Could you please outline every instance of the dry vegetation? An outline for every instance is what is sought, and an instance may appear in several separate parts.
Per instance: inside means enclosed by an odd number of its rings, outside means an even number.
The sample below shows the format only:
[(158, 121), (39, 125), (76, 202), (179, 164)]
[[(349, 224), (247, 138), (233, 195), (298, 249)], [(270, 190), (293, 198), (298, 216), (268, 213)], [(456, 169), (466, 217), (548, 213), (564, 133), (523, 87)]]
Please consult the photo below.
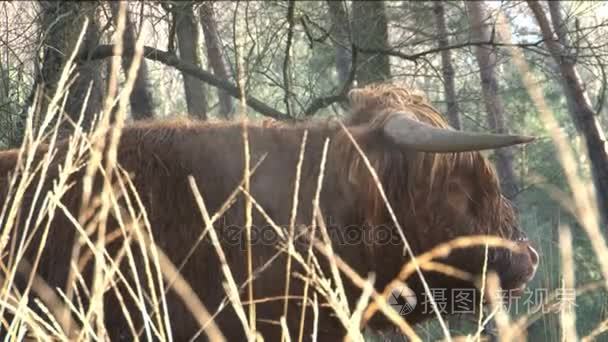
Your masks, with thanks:
[[(145, 317), (144, 331), (132, 330), (133, 338), (170, 340), (171, 317), (167, 313), (165, 295), (169, 287), (179, 295), (200, 325), (200, 334), (205, 334), (212, 340), (224, 340), (222, 333), (213, 322), (215, 312), (209, 312), (180, 274), (180, 265), (173, 264), (156, 244), (140, 201), (129, 202), (127, 207), (119, 207), (117, 199), (126, 196), (132, 186), (128, 176), (116, 162), (116, 148), (126, 116), (127, 103), (139, 63), (133, 63), (123, 87), (119, 88), (117, 78), (122, 46), (117, 44), (105, 107), (99, 116), (94, 129), (87, 132), (77, 128), (70, 137), (67, 156), (51, 192), (35, 194), (45, 198), (43, 209), (27, 212), (27, 219), (38, 223), (33, 230), (17, 236), (16, 218), (24, 198), (24, 188), (41, 183), (55, 155), (62, 106), (70, 94), (65, 91), (71, 64), (66, 65), (56, 92), (46, 113), (39, 113), (43, 123), (34, 129), (30, 119), (27, 123), (26, 137), (19, 153), (19, 169), (22, 176), (14, 179), (8, 192), (12, 200), (6, 201), (1, 213), (0, 250), (2, 254), (2, 286), (0, 296), (0, 316), (9, 340), (22, 340), (27, 336), (40, 340), (102, 340), (106, 338), (102, 296), (121, 282), (125, 284), (132, 299), (141, 306), (142, 312), (133, 313), (124, 308), (126, 319), (135, 314)], [(332, 251), (323, 218), (316, 209), (312, 225), (324, 238), (313, 243), (306, 254), (299, 253), (293, 245), (293, 222), (288, 233), (277, 226), (249, 193), (249, 177), (263, 160), (250, 160), (246, 152), (247, 163), (242, 182), (219, 212), (211, 213), (206, 210), (204, 189), (198, 189), (191, 178), (195, 201), (206, 224), (201, 239), (210, 238), (220, 260), (224, 260), (222, 267), (228, 305), (232, 306), (252, 340), (264, 338), (256, 333), (256, 311), (252, 303), (276, 299), (256, 297), (250, 280), (240, 285), (235, 282), (213, 227), (214, 223), (231, 204), (232, 199), (240, 193), (248, 198), (247, 217), (250, 226), (252, 211), (260, 212), (283, 240), (276, 253), (289, 253), (289, 263), (300, 263), (308, 273), (299, 275), (306, 282), (305, 299), (311, 293), (312, 301), (302, 308), (301, 318), (307, 309), (317, 314), (320, 302), (327, 302), (347, 330), (349, 339), (362, 340), (379, 338), (364, 333), (361, 329), (374, 312), (379, 311), (391, 320), (401, 333), (413, 341), (422, 340), (420, 329), (413, 327), (388, 305), (389, 288), (381, 294), (373, 289), (374, 275), (358, 274)], [(69, 176), (81, 168), (86, 169), (83, 201), (86, 205), (80, 213), (67, 213), (79, 235), (77, 246), (64, 246), (72, 251), (72, 271), (67, 288), (50, 288), (41, 277), (31, 277), (24, 288), (15, 286), (15, 278), (21, 271), (37, 267), (39, 259), (25, 261), (23, 257), (30, 238), (36, 232), (48, 233), (47, 219), (59, 211), (68, 211), (60, 197), (71, 185), (68, 181)], [(588, 235), (601, 266), (604, 282), (577, 289), (577, 294), (608, 288), (608, 250), (600, 228), (596, 202), (588, 182), (580, 178), (575, 169), (575, 159), (540, 91), (538, 84), (527, 78), (527, 65), (517, 47), (512, 47), (511, 52), (527, 88), (558, 151), (557, 155), (573, 191), (573, 198), (554, 192), (573, 214)], [(513, 319), (495, 299), (488, 299), (489, 313), (475, 318), (478, 332), (465, 336), (456, 336), (441, 316), (437, 317), (445, 340), (481, 340), (484, 325), (493, 320), (496, 324), (500, 341), (525, 340), (527, 327), (542, 315), (539, 311)], [(459, 277), (471, 276), (433, 261), (455, 249), (477, 246), (516, 248), (510, 242), (495, 238), (476, 236), (458, 239), (419, 256), (404, 266), (394, 284), (399, 284), (420, 270), (433, 270)], [(573, 261), (571, 235), (569, 226), (561, 226), (559, 243), (564, 277), (563, 287), (574, 288), (576, 271)], [(565, 340), (577, 339), (575, 316), (556, 304), (554, 310), (561, 310), (560, 325)], [(352, 282), (364, 290), (355, 308), (349, 308), (343, 282)], [(124, 262), (137, 275), (136, 267), (145, 269), (148, 281), (128, 281), (119, 265)], [(81, 271), (87, 262), (94, 263), (94, 278), (90, 287), (86, 286)], [(110, 215), (120, 223), (120, 237), (106, 234), (106, 224)], [(496, 293), (497, 279), (488, 273), (482, 286), (482, 293)], [(333, 272), (325, 278), (316, 268), (318, 258), (328, 258)], [(123, 243), (118, 254), (113, 256), (104, 249), (108, 241), (122, 237)], [(91, 192), (91, 182), (96, 173), (102, 174), (105, 180), (101, 192)], [(608, 321), (602, 321), (584, 340), (592, 340), (608, 329)], [(286, 331), (286, 322), (280, 321), (286, 340), (303, 340), (302, 332)], [(134, 248), (144, 251), (145, 265), (136, 265), (132, 256)], [(39, 150), (44, 143), (49, 147), (43, 159), (34, 159), (34, 151)], [(115, 100), (119, 105), (114, 124), (110, 124), (110, 111)], [(141, 38), (136, 45), (135, 61), (141, 60), (143, 45)], [(294, 185), (294, 217), (300, 185), (297, 181)], [(322, 172), (317, 184), (315, 209), (323, 182)], [(239, 295), (242, 286), (247, 288), (246, 300)], [(249, 261), (250, 279), (256, 274)], [(377, 188), (382, 193), (383, 187), (375, 176)], [(148, 299), (153, 303), (153, 311), (144, 303)], [(117, 34), (125, 27), (119, 22)], [(371, 165), (367, 162), (368, 170), (374, 175)], [(302, 150), (307, 143), (304, 135)], [(247, 142), (247, 129), (243, 133)]]

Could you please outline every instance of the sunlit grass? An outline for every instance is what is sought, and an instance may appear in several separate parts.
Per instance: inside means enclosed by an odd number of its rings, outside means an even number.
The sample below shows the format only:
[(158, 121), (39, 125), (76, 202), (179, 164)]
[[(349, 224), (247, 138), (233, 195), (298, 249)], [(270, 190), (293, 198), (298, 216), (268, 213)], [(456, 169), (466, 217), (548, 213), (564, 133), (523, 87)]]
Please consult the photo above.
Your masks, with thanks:
[[(67, 96), (66, 90), (75, 53), (71, 56), (59, 82), (58, 91), (51, 100), (40, 126), (35, 129), (29, 121), (25, 142), (20, 150), (14, 152), (19, 160), (20, 177), (14, 177), (8, 192), (13, 201), (6, 201), (0, 217), (3, 224), (0, 239), (0, 251), (3, 255), (0, 313), (11, 313), (15, 317), (2, 319), (2, 328), (13, 340), (22, 340), (26, 334), (42, 340), (104, 340), (110, 327), (105, 327), (103, 297), (109, 292), (116, 293), (133, 338), (171, 340), (171, 319), (167, 311), (167, 290), (175, 291), (200, 326), (200, 332), (215, 341), (224, 340), (223, 334), (213, 320), (218, 313), (209, 311), (180, 273), (185, 261), (176, 266), (154, 240), (153, 230), (127, 173), (117, 163), (117, 146), (125, 120), (127, 103), (142, 55), (142, 42), (139, 38), (134, 61), (123, 89), (119, 91), (116, 78), (111, 79), (106, 105), (93, 132), (74, 131), (62, 154), (62, 164), (51, 192), (42, 193), (42, 184), (56, 155), (58, 120)], [(447, 340), (483, 340), (483, 326), (495, 321), (499, 339), (505, 341), (524, 339), (529, 325), (544, 317), (539, 310), (514, 318), (493, 298), (489, 299), (488, 316), (471, 317), (469, 329), (455, 329), (440, 315), (433, 301), (438, 320), (414, 328), (387, 304), (391, 286), (404, 284), (408, 277), (431, 270), (471, 281), (473, 275), (435, 261), (455, 250), (477, 246), (500, 247), (518, 250), (514, 243), (501, 239), (482, 236), (463, 237), (441, 245), (413, 259), (385, 289), (373, 288), (374, 275), (360, 275), (333, 251), (319, 204), (329, 141), (325, 141), (313, 206), (309, 249), (300, 252), (294, 245), (294, 229), (301, 172), (307, 135), (303, 135), (293, 192), (293, 209), (288, 232), (278, 226), (251, 194), (249, 180), (264, 159), (251, 160), (247, 130), (243, 123), (243, 132), (246, 162), (242, 181), (216, 213), (210, 213), (205, 204), (205, 189), (200, 189), (192, 176), (188, 180), (205, 227), (189, 256), (203, 239), (209, 239), (220, 261), (227, 303), (233, 307), (241, 324), (251, 340), (263, 338), (256, 330), (256, 303), (276, 299), (285, 303), (280, 322), (285, 340), (303, 340), (304, 318), (308, 309), (317, 317), (323, 301), (332, 310), (350, 339), (360, 341), (374, 338), (361, 330), (374, 313), (384, 314), (403, 335), (414, 341), (441, 338)], [(289, 331), (286, 324), (288, 289), (282, 298), (257, 298), (252, 288), (257, 270), (253, 269), (250, 242), (251, 216), (255, 209), (282, 238), (276, 254), (287, 253), (288, 260), (285, 281), (287, 290), (292, 279), (292, 261), (306, 272), (296, 276), (305, 283), (298, 331)], [(48, 224), (56, 211), (64, 213), (71, 221), (78, 236), (76, 246), (66, 246), (72, 253), (71, 271), (66, 289), (53, 288), (33, 272), (39, 265), (41, 252), (50, 228)], [(247, 198), (247, 244), (248, 278), (244, 284), (237, 283), (228, 263), (214, 224), (233, 203), (238, 194)], [(562, 201), (578, 220), (590, 239), (603, 273), (604, 282), (577, 288), (577, 294), (601, 290), (608, 282), (608, 260), (605, 240), (599, 229), (593, 196), (588, 191), (574, 191), (573, 198), (554, 190), (554, 196)], [(589, 189), (588, 184), (576, 174), (568, 145), (557, 132), (557, 125), (533, 84), (526, 83), (559, 152), (559, 157), (572, 189)], [(563, 287), (576, 288), (576, 266), (573, 261), (572, 237), (565, 227), (560, 234), (555, 256), (561, 258)], [(86, 171), (84, 179), (83, 210), (73, 214), (60, 198), (73, 186), (69, 177), (82, 168)], [(36, 188), (35, 195), (44, 199), (43, 208), (37, 212), (31, 211), (25, 216), (33, 231), (19, 231), (16, 226), (19, 210), (26, 200), (26, 188)], [(553, 312), (559, 314), (560, 335), (568, 340), (584, 334), (576, 331), (576, 316), (561, 309), (553, 293), (546, 305), (554, 303)], [(351, 282), (363, 290), (354, 307), (349, 307), (344, 282)], [(43, 237), (33, 260), (24, 260), (25, 249), (30, 248), (33, 234), (41, 231)], [(383, 186), (363, 152), (349, 135), (374, 179), (379, 192), (383, 195)], [(608, 329), (608, 321), (598, 321), (596, 328), (582, 339), (591, 340)], [(483, 293), (497, 293), (498, 283), (494, 276), (488, 274)], [(86, 285), (84, 269), (90, 262), (95, 266), (91, 286)], [(31, 274), (24, 289), (17, 287), (14, 280), (19, 273)], [(93, 192), (93, 177), (100, 174), (104, 177), (102, 191)], [(318, 267), (320, 258), (328, 259), (331, 274), (323, 274)], [(523, 75), (527, 72), (525, 61), (513, 50), (515, 60)], [(119, 222), (116, 231), (106, 231), (109, 216)], [(401, 227), (384, 194), (383, 199), (396, 226)], [(138, 331), (133, 322), (136, 317), (143, 320), (143, 331)], [(135, 303), (139, 311), (130, 311), (125, 304), (127, 299)], [(107, 246), (119, 242), (118, 252), (112, 255)], [(117, 100), (118, 108), (112, 122), (109, 116)], [(134, 255), (138, 250), (144, 258), (138, 265)], [(118, 288), (119, 283), (126, 288), (126, 299)], [(316, 319), (313, 323), (313, 337), (318, 335)], [(118, 58), (112, 64), (115, 77)], [(239, 294), (244, 287), (247, 291), (243, 298)], [(317, 229), (322, 239), (314, 239)], [(127, 268), (134, 279), (125, 276)], [(126, 206), (120, 205), (118, 199), (123, 199)], [(426, 329), (434, 324), (440, 327)]]

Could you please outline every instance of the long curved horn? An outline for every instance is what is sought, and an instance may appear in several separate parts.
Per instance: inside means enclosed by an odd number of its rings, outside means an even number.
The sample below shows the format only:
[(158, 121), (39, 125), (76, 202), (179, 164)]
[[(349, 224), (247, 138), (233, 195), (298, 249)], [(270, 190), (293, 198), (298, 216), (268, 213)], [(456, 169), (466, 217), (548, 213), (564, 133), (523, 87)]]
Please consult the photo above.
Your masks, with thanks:
[(421, 152), (447, 153), (473, 151), (492, 149), (531, 142), (535, 137), (516, 135), (473, 133), (435, 127), (410, 118), (405, 114), (397, 114), (388, 119), (385, 123), (384, 128), (384, 133), (397, 143)]

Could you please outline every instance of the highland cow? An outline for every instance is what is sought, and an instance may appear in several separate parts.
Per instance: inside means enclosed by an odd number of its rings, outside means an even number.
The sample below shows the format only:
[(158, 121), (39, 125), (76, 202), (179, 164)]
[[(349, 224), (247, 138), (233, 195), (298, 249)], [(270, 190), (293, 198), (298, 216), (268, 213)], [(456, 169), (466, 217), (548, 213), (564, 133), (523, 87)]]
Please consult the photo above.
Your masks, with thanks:
[[(538, 261), (538, 256), (519, 227), (513, 208), (501, 192), (498, 178), (489, 161), (479, 151), (529, 142), (530, 138), (522, 136), (460, 132), (450, 128), (443, 117), (420, 96), (396, 85), (381, 84), (353, 90), (350, 94), (350, 115), (340, 124), (334, 120), (292, 124), (265, 124), (230, 122), (199, 122), (182, 119), (133, 123), (124, 128), (117, 152), (118, 163), (129, 175), (149, 221), (153, 239), (175, 265), (182, 265), (181, 273), (210, 313), (218, 312), (214, 319), (227, 340), (245, 340), (246, 333), (232, 306), (228, 304), (222, 264), (205, 228), (205, 223), (189, 182), (192, 175), (210, 214), (217, 212), (236, 189), (236, 199), (213, 225), (238, 289), (246, 313), (248, 309), (248, 278), (245, 193), (237, 191), (243, 179), (245, 161), (243, 127), (247, 129), (251, 165), (260, 164), (252, 171), (249, 192), (257, 204), (253, 211), (251, 248), (257, 331), (267, 340), (277, 340), (281, 335), (280, 319), (284, 312), (287, 255), (284, 240), (289, 231), (298, 163), (303, 136), (307, 132), (300, 174), (294, 231), (299, 237), (295, 239), (294, 249), (306, 256), (311, 240), (306, 237), (313, 226), (313, 206), (325, 141), (329, 141), (318, 209), (328, 232), (334, 253), (363, 277), (374, 273), (376, 290), (381, 293), (411, 257), (404, 249), (404, 237), (415, 256), (457, 237), (485, 234), (501, 237), (521, 245), (520, 253), (496, 247), (488, 250), (487, 269), (499, 276), (501, 286), (506, 289), (520, 289), (533, 277)], [(59, 210), (52, 222), (36, 272), (52, 287), (66, 288), (76, 230), (66, 215)], [(302, 297), (306, 277), (315, 282), (300, 262), (292, 259), (286, 322), (290, 335), (298, 336), (302, 306), (312, 302)], [(167, 293), (167, 309), (173, 337), (178, 341), (205, 335), (180, 298), (172, 290)], [(132, 332), (112, 288), (105, 293), (105, 326), (112, 340), (131, 339)], [(346, 330), (321, 293), (317, 293), (319, 304), (317, 335), (320, 340), (342, 339)], [(475, 276), (481, 275), (485, 260), (483, 247), (455, 251), (439, 261)], [(426, 270), (423, 275), (431, 288), (475, 288), (473, 282)], [(81, 203), (83, 169), (70, 177), (75, 183), (60, 200), (77, 218)], [(25, 228), (28, 208), (43, 205), (32, 184), (26, 192), (17, 229), (12, 240), (13, 245)], [(137, 332), (142, 333), (142, 316), (140, 308), (133, 304), (120, 279), (116, 278), (117, 290), (121, 292)], [(4, 178), (4, 193), (17, 160), (17, 151), (0, 152), (0, 170)], [(378, 186), (347, 131), (361, 148), (376, 173), (399, 225), (394, 224)], [(53, 179), (64, 156), (65, 142), (61, 142), (41, 193), (51, 191)], [(351, 311), (362, 291), (343, 273), (343, 284)], [(416, 323), (434, 314), (418, 306), (402, 317), (411, 323)], [(424, 291), (418, 274), (405, 281), (419, 299)], [(372, 329), (386, 329), (391, 326), (380, 312), (368, 322)], [(320, 272), (332, 279), (329, 263), (321, 253), (315, 253)], [(313, 310), (308, 308), (304, 322), (304, 338), (308, 340), (313, 329)], [(28, 246), (27, 257), (32, 258), (41, 243), (39, 233)], [(118, 254), (123, 238), (108, 241), (108, 254)], [(277, 234), (258, 209), (258, 205), (285, 234)], [(107, 221), (108, 235), (118, 229), (117, 219)], [(190, 256), (189, 251), (203, 233), (203, 239)], [(313, 284), (308, 292), (309, 300), (318, 289)], [(139, 267), (140, 279), (146, 280), (144, 267)], [(127, 269), (127, 258), (122, 258), (121, 269)], [(160, 314), (149, 306), (148, 311), (152, 316)], [(19, 275), (27, 280), (27, 271)], [(141, 263), (141, 254), (134, 259)]]

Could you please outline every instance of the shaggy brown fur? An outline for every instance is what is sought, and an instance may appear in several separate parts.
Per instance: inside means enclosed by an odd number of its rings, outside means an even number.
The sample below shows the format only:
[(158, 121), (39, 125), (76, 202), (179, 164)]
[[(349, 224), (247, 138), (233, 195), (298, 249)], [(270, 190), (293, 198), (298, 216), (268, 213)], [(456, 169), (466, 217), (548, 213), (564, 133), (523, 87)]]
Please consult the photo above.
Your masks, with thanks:
[[(440, 243), (459, 236), (487, 233), (521, 241), (526, 246), (525, 236), (518, 228), (513, 210), (501, 193), (496, 174), (485, 157), (477, 152), (450, 154), (424, 154), (398, 146), (383, 135), (381, 126), (394, 112), (411, 113), (419, 120), (440, 127), (448, 127), (445, 119), (422, 98), (401, 87), (392, 85), (376, 85), (351, 92), (352, 115), (345, 122), (377, 171), (406, 236), (415, 253), (421, 253)], [(312, 204), (325, 138), (331, 139), (328, 161), (321, 197), (321, 210), (333, 240), (334, 250), (361, 275), (376, 272), (376, 288), (381, 292), (410, 257), (402, 255), (403, 245), (365, 165), (340, 126), (332, 121), (291, 126), (278, 123), (247, 124), (253, 164), (266, 155), (251, 180), (251, 194), (277, 224), (288, 227), (300, 143), (305, 130), (309, 132), (303, 163), (298, 211), (296, 221), (300, 232), (311, 224)], [(181, 264), (190, 248), (203, 231), (203, 223), (187, 181), (189, 174), (195, 178), (211, 213), (216, 212), (242, 179), (244, 160), (241, 122), (204, 123), (187, 120), (136, 123), (124, 129), (118, 152), (119, 163), (129, 172), (146, 209), (155, 240), (177, 266)], [(181, 272), (210, 312), (215, 312), (225, 300), (219, 261), (207, 236)], [(59, 214), (53, 224), (38, 273), (53, 286), (65, 287), (74, 228)], [(230, 266), (239, 286), (248, 278), (244, 248), (244, 199), (240, 195), (237, 201), (221, 218), (215, 228), (219, 235)], [(493, 249), (488, 267), (499, 274), (504, 288), (516, 288), (530, 279), (537, 261), (532, 253), (512, 254)], [(282, 253), (257, 275), (253, 285), (256, 299), (283, 297), (286, 259)], [(198, 330), (198, 326), (178, 298), (171, 292), (168, 298), (169, 315), (175, 340), (187, 340)], [(276, 340), (281, 332), (277, 323), (283, 311), (283, 300), (270, 300), (257, 305), (258, 329), (267, 340)], [(121, 311), (111, 291), (107, 294), (106, 317), (108, 331), (115, 340), (130, 335)], [(483, 250), (472, 249), (452, 255), (441, 261), (478, 275), (483, 263)], [(230, 305), (224, 305), (216, 320), (224, 334), (231, 340), (242, 340), (245, 334)], [(319, 321), (319, 339), (332, 340), (344, 335), (344, 329), (329, 309), (322, 309)], [(275, 256), (280, 240), (266, 241), (256, 239), (253, 246), (254, 268), (259, 269)], [(429, 272), (426, 276), (431, 287), (458, 288), (471, 287), (471, 284)], [(297, 334), (301, 300), (290, 300), (288, 325), (293, 336)], [(80, 175), (76, 174), (74, 190), (64, 196), (64, 201), (74, 212), (78, 212)], [(0, 170), (4, 175), (15, 166), (16, 151), (0, 153)], [(269, 230), (265, 221), (257, 212), (254, 216), (253, 236)], [(363, 239), (365, 234), (383, 229), (390, 234), (390, 241)], [(360, 292), (349, 280), (344, 281), (351, 306), (355, 303)], [(303, 284), (300, 278), (292, 277), (291, 295), (302, 296)], [(405, 318), (414, 323), (426, 318), (419, 307)], [(383, 329), (388, 326), (378, 313), (371, 322), (372, 328)], [(420, 296), (423, 291), (418, 278), (411, 278), (407, 284)], [(308, 310), (305, 336), (309, 337), (312, 330), (312, 310)], [(141, 325), (136, 308), (131, 307), (136, 323)], [(303, 252), (308, 246), (304, 240), (296, 245)], [(292, 272), (305, 273), (296, 263)]]

